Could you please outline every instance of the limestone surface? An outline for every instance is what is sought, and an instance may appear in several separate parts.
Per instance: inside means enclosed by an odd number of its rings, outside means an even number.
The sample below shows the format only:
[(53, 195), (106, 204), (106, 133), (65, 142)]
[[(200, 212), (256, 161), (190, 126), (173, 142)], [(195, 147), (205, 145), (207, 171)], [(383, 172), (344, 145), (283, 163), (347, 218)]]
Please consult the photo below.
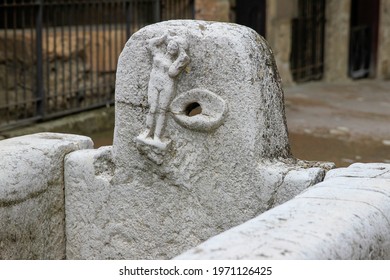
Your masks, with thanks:
[(95, 151), (81, 151), (68, 154), (65, 165), (67, 234), (67, 256), (72, 259), (164, 259), (173, 257), (212, 236), (239, 224), (292, 197), (322, 179), (325, 174), (323, 168), (300, 165), (290, 154), (281, 85), (272, 52), (264, 39), (247, 27), (232, 24), (198, 21), (169, 21), (148, 26), (135, 33), (128, 41), (119, 59), (116, 81), (116, 119), (113, 146)]
[(390, 259), (390, 164), (365, 164), (359, 163), (346, 168), (328, 171), (327, 179), (287, 202), (241, 225), (212, 238), (201, 245), (177, 257), (177, 259), (345, 259)]
[(54, 133), (39, 133), (31, 135), (23, 136), (0, 141), (0, 259), (65, 259), (65, 226), (63, 161), (66, 154), (79, 149), (92, 148), (93, 144), (89, 137)]

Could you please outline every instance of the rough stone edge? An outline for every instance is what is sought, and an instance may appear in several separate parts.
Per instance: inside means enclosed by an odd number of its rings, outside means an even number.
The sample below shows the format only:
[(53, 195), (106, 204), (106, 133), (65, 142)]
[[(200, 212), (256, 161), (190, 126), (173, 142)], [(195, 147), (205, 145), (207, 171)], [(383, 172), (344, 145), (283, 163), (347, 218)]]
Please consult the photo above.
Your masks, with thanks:
[[(0, 147), (8, 147), (10, 148), (7, 149), (0, 150), (0, 154), (7, 152), (8, 149), (11, 148), (24, 152), (21, 159), (27, 160), (29, 154), (25, 151), (29, 149), (39, 151), (46, 157), (52, 157), (52, 159), (63, 164), (59, 167), (62, 173), (63, 178), (64, 159), (67, 154), (77, 150), (88, 149), (93, 149), (93, 141), (88, 137), (79, 135), (56, 133), (36, 133), (7, 139), (0, 141)], [(33, 192), (44, 192), (44, 189), (39, 188), (35, 188), (30, 185), (30, 180), (23, 183), (18, 183), (18, 191), (25, 189), (27, 198)], [(0, 208), (2, 202), (12, 202), (13, 197), (6, 198), (7, 194), (2, 192), (6, 189), (0, 190)], [(50, 170), (45, 170), (47, 173), (47, 178), (53, 179)], [(41, 173), (36, 175), (40, 177), (44, 177)], [(26, 199), (20, 198), (16, 200), (24, 201)], [(0, 174), (7, 171), (1, 170)], [(54, 168), (54, 166), (49, 166)]]
[[(62, 164), (59, 166), (49, 166), (53, 168), (46, 169), (40, 174), (36, 174), (37, 177), (46, 178), (43, 182), (43, 186), (38, 186), (39, 192), (35, 193), (36, 189), (32, 188), (28, 184), (24, 183), (19, 184), (15, 190), (15, 195), (19, 191), (24, 192), (23, 197), (7, 197), (6, 186), (7, 182), (1, 182), (5, 188), (2, 190), (0, 199), (1, 203), (0, 207), (7, 207), (8, 204), (11, 207), (25, 203), (32, 196), (36, 195), (40, 196), (51, 191), (53, 186), (49, 185), (49, 181), (55, 181), (60, 183), (57, 187), (62, 188), (58, 191), (63, 194), (59, 199), (62, 203), (62, 209), (64, 210), (64, 196), (63, 192), (64, 186), (64, 157), (71, 152), (82, 149), (89, 149), (93, 148), (93, 142), (89, 137), (78, 135), (55, 133), (37, 133), (35, 134), (27, 135), (8, 139), (0, 141), (0, 145), (4, 147), (0, 153), (7, 153), (11, 147), (17, 150), (19, 148), (23, 152), (30, 148), (32, 150), (39, 150), (44, 157), (52, 157), (53, 161)], [(55, 240), (48, 241), (52, 245), (48, 246), (54, 251), (46, 252), (44, 249), (43, 255), (33, 253), (33, 256), (28, 250), (22, 254), (17, 248), (13, 253), (11, 247), (11, 255), (7, 254), (9, 259), (20, 259), (20, 256), (25, 256), (22, 258), (43, 259), (65, 259), (65, 211), (61, 213), (55, 213), (63, 216), (63, 227), (63, 231), (55, 234), (54, 235)], [(27, 153), (22, 153), (21, 159), (30, 160)], [(50, 239), (50, 236), (42, 236), (36, 240), (46, 239)], [(18, 215), (24, 219), (27, 213), (18, 213)], [(62, 235), (62, 241), (55, 238)], [(49, 207), (51, 201), (48, 201), (46, 206)], [(59, 172), (51, 172), (55, 169)], [(1, 170), (1, 172), (7, 172), (7, 170)], [(54, 225), (52, 229), (59, 227)], [(39, 243), (35, 246), (41, 246)], [(58, 176), (61, 178), (53, 178)]]
[[(390, 259), (390, 164), (367, 164), (357, 163), (348, 168), (334, 169), (324, 182), (320, 183), (293, 199), (264, 213), (249, 221), (212, 238), (200, 245), (178, 256), (174, 259)], [(383, 171), (381, 175), (372, 176), (371, 172), (379, 169)], [(360, 170), (357, 175), (356, 169)]]
[[(114, 171), (114, 165), (112, 161), (112, 146), (105, 146), (97, 149), (75, 151), (66, 155), (65, 160), (65, 213), (66, 217), (65, 232), (67, 237), (66, 252), (66, 259), (70, 260), (103, 259), (105, 252), (105, 243), (109, 243), (110, 236), (104, 234), (104, 230), (94, 226), (96, 216), (90, 214), (100, 212), (107, 213), (107, 203), (111, 190), (111, 182)], [(81, 231), (87, 232), (90, 234), (77, 234)], [(102, 218), (108, 218), (110, 214), (106, 214)], [(84, 203), (86, 198), (91, 203)], [(109, 255), (105, 258), (109, 259)], [(84, 183), (89, 181), (89, 184)]]

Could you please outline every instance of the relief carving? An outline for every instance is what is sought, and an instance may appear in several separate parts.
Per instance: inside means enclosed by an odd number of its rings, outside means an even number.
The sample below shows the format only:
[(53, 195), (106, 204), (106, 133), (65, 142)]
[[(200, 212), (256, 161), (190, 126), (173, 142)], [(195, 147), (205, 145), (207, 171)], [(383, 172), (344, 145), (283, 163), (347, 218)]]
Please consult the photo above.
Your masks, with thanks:
[(187, 53), (188, 45), (185, 39), (178, 36), (172, 35), (167, 32), (163, 36), (154, 38), (148, 40), (148, 49), (152, 56), (152, 68), (149, 79), (148, 88), (148, 101), (150, 108), (146, 120), (146, 128), (135, 140), (140, 151), (146, 153), (154, 162), (166, 149), (170, 142), (169, 138), (164, 138), (164, 132), (169, 105), (176, 94), (176, 89), (177, 79), (179, 75), (190, 62), (190, 58)]

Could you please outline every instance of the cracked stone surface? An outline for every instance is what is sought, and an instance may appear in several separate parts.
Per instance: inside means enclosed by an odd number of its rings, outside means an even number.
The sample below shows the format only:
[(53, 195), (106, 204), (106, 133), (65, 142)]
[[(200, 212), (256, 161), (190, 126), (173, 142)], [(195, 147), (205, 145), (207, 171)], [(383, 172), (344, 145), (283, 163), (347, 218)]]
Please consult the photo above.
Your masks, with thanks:
[[(239, 25), (196, 21), (169, 21), (148, 26), (133, 35), (127, 43), (119, 59), (116, 83), (116, 120), (113, 146), (97, 150), (75, 152), (68, 155), (65, 162), (67, 255), (68, 259), (169, 259), (215, 235), (241, 223), (295, 196), (304, 189), (322, 180), (327, 167), (295, 160), (290, 155), (281, 85), (272, 52), (264, 39), (250, 29)], [(193, 116), (188, 111), (197, 104), (201, 108), (200, 113)], [(168, 74), (171, 69), (179, 69), (174, 76)], [(173, 101), (169, 107), (166, 103), (169, 97)], [(162, 98), (163, 104), (155, 103)], [(150, 81), (154, 76), (158, 81)]]
[(390, 259), (390, 164), (368, 164), (358, 163), (346, 168), (335, 169), (328, 172), (324, 181), (310, 188), (295, 198), (281, 205), (270, 210), (243, 224), (210, 239), (193, 249), (177, 257), (177, 259)]
[(89, 137), (55, 133), (39, 133), (0, 141), (0, 259), (65, 259), (65, 229), (64, 191), (63, 162), (65, 155), (73, 151), (81, 149), (92, 148), (93, 144)]

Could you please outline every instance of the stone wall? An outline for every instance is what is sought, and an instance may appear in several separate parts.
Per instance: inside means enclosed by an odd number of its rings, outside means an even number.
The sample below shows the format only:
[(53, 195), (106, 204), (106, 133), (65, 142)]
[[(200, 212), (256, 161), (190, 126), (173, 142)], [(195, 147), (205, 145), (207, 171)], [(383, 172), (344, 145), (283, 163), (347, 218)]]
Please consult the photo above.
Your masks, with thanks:
[(65, 233), (64, 182), (64, 158), (66, 154), (79, 149), (92, 148), (93, 144), (89, 137), (50, 133), (39, 133), (36, 134), (18, 137), (0, 141), (0, 259), (65, 259), (65, 244), (66, 240)]

